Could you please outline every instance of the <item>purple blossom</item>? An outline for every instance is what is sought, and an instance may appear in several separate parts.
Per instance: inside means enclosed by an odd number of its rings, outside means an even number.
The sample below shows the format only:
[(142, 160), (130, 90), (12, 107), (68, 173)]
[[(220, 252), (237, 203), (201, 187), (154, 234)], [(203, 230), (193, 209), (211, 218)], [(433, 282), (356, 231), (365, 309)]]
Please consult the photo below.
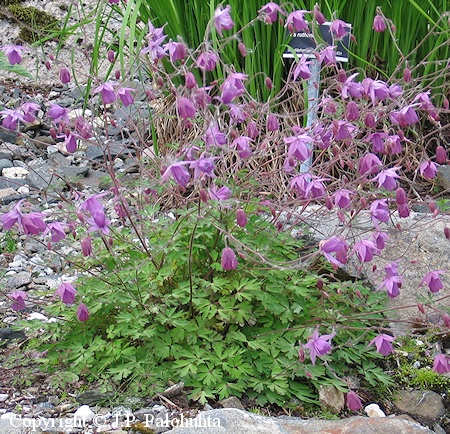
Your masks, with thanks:
[(308, 66), (311, 62), (307, 60), (306, 56), (302, 54), (299, 59), (295, 68), (293, 72), (293, 77), (296, 81), (299, 75), (303, 79), (309, 79), (311, 76), (311, 72)]
[(56, 104), (52, 104), (50, 108), (47, 113), (47, 116), (52, 119), (55, 123), (69, 123), (69, 116), (68, 118), (69, 109), (67, 108), (61, 107), (60, 105)]
[(88, 139), (92, 137), (93, 128), (91, 124), (90, 124), (85, 120), (83, 116), (77, 116), (74, 125), (76, 130), (78, 134), (81, 138)]
[(19, 108), (19, 110), (21, 110), (23, 114), (23, 120), (30, 123), (34, 122), (36, 118), (36, 113), (40, 108), (39, 104), (28, 102), (22, 104)]
[(337, 207), (344, 209), (348, 207), (351, 203), (351, 196), (354, 193), (347, 189), (341, 189), (334, 193), (334, 202)]
[(378, 224), (377, 220), (387, 223), (389, 220), (389, 208), (386, 199), (380, 199), (372, 202), (370, 209), (372, 221), (375, 227), (378, 228)]
[(245, 136), (241, 136), (239, 137), (238, 137), (234, 140), (233, 141), (231, 145), (232, 147), (236, 148), (237, 151), (240, 158), (245, 158), (251, 155), (252, 153), (250, 146), (250, 142), (254, 141), (249, 137)]
[(360, 83), (355, 82), (354, 79), (360, 74), (358, 73), (354, 73), (348, 77), (342, 85), (341, 88), (341, 95), (343, 99), (347, 99), (349, 94), (350, 95), (355, 98), (361, 98), (364, 94), (364, 88), (362, 84)]
[(319, 336), (319, 330), (317, 326), (312, 336), (309, 338), (307, 343), (302, 346), (303, 349), (308, 349), (310, 353), (311, 364), (315, 365), (317, 355), (318, 357), (325, 355), (330, 352), (332, 348), (330, 342), (336, 334), (334, 332), (331, 334)]
[(11, 110), (13, 109), (5, 109), (1, 111), (0, 112), (3, 116), (2, 126), (10, 130), (16, 130), (18, 123), (18, 121), (24, 121), (23, 112), (19, 109)]
[(214, 171), (214, 161), (217, 157), (210, 157), (208, 158), (200, 158), (191, 162), (190, 163), (190, 168), (194, 170), (194, 179), (200, 178), (204, 174), (211, 178), (215, 178)]
[(230, 15), (231, 6), (227, 5), (224, 10), (222, 7), (218, 7), (215, 11), (214, 18), (214, 24), (216, 29), (222, 38), (222, 30), (229, 30), (235, 25)]
[(185, 97), (184, 97), (177, 99), (177, 109), (179, 114), (181, 118), (185, 120), (189, 118), (194, 118), (196, 114), (196, 109), (195, 107), (189, 99)]
[(392, 123), (398, 125), (402, 128), (410, 126), (418, 122), (419, 120), (418, 116), (413, 106), (414, 105), (408, 105), (399, 110), (400, 111), (395, 111), (390, 114), (390, 119)]
[(313, 139), (309, 135), (299, 133), (304, 130), (298, 128), (293, 132), (297, 135), (289, 137), (284, 137), (284, 142), (289, 145), (288, 156), (292, 156), (301, 161), (306, 161), (311, 155), (311, 150), (309, 144), (313, 142)]
[(170, 165), (165, 171), (162, 176), (162, 180), (165, 182), (170, 175), (174, 178), (178, 185), (184, 188), (186, 188), (189, 182), (190, 182), (191, 176), (188, 170), (184, 166), (190, 162), (183, 161), (181, 162), (176, 162)]
[[(117, 95), (120, 99), (123, 105), (126, 107), (130, 106), (134, 101), (134, 97), (130, 94), (135, 91), (135, 89), (126, 87), (122, 87), (117, 90)], [(103, 93), (102, 96), (103, 98)]]
[(362, 83), (366, 93), (371, 99), (374, 105), (378, 99), (378, 101), (383, 101), (390, 97), (389, 89), (387, 85), (384, 81), (378, 80), (374, 80), (370, 78), (365, 78)]
[(372, 143), (372, 152), (383, 153), (384, 153), (385, 149), (384, 140), (388, 137), (388, 133), (384, 132), (377, 132), (370, 134), (367, 136), (367, 140), (370, 140)]
[(8, 58), (8, 62), (12, 65), (18, 64), (21, 63), (22, 59), (22, 51), (26, 48), (21, 45), (7, 45), (9, 46), (4, 46), (0, 48), (5, 53)]
[(176, 61), (185, 59), (185, 58), (187, 54), (186, 49), (186, 45), (183, 43), (170, 41), (170, 42), (166, 44), (165, 48), (168, 50), (171, 61), (172, 62), (176, 62)]
[(196, 107), (204, 107), (211, 102), (212, 98), (209, 94), (209, 90), (213, 87), (209, 86), (207, 87), (201, 87), (197, 89), (194, 90), (191, 95), (192, 97), (193, 102), (198, 106)]
[(369, 112), (365, 114), (364, 123), (368, 128), (374, 128), (376, 125), (376, 119), (373, 113)]
[(331, 26), (331, 30), (338, 39), (342, 38), (348, 31), (348, 26), (344, 21), (337, 19), (332, 21)]
[(236, 221), (239, 227), (245, 227), (247, 224), (247, 217), (245, 211), (241, 209), (238, 209), (236, 212)]
[(205, 141), (207, 148), (207, 149), (212, 145), (218, 146), (222, 146), (226, 144), (226, 138), (225, 134), (220, 131), (218, 127), (217, 123), (210, 123), (206, 131), (206, 137)]
[(386, 275), (386, 277), (378, 288), (378, 289), (385, 288), (389, 297), (393, 298), (397, 297), (400, 293), (400, 288), (402, 284), (402, 277), (398, 275), (398, 266), (396, 262), (392, 262), (384, 267)]
[(351, 121), (359, 119), (360, 114), (359, 111), (357, 104), (353, 101), (351, 101), (347, 104), (346, 109), (345, 116), (348, 121)]
[(385, 247), (385, 243), (389, 238), (389, 237), (386, 233), (379, 231), (377, 231), (372, 234), (372, 239), (374, 242), (378, 250), (382, 251)]
[(279, 129), (279, 122), (277, 116), (273, 114), (269, 114), (267, 118), (267, 130), (270, 131), (278, 131)]
[(369, 239), (364, 239), (355, 243), (354, 247), (354, 251), (356, 252), (360, 262), (371, 262), (374, 256), (379, 254), (380, 252), (375, 243), (375, 242)]
[(89, 318), (89, 313), (87, 307), (84, 303), (80, 303), (78, 306), (77, 311), (77, 317), (80, 322), (86, 322)]
[(81, 240), (81, 244), (82, 252), (83, 256), (87, 257), (92, 255), (92, 238), (89, 236), (87, 236)]
[(384, 153), (388, 154), (389, 155), (401, 154), (402, 150), (402, 146), (401, 144), (400, 137), (397, 135), (391, 135), (387, 137), (386, 138), (384, 142)]
[(359, 411), (362, 407), (362, 403), (360, 397), (353, 391), (349, 391), (346, 395), (346, 401), (348, 409), (352, 411)]
[(229, 270), (233, 270), (237, 268), (238, 262), (236, 256), (234, 252), (231, 248), (227, 247), (223, 249), (221, 259), (221, 264), (223, 269), (229, 271)]
[(27, 214), (23, 214), (20, 209), (21, 204), (23, 203), (25, 199), (23, 199), (18, 202), (10, 212), (3, 214), (0, 218), (3, 224), (3, 229), (8, 230), (17, 223), (18, 224), (19, 232), (28, 235), (35, 235), (45, 231), (46, 225), (42, 218), (46, 214), (35, 212)]
[(195, 76), (192, 72), (187, 72), (184, 77), (185, 79), (185, 84), (188, 89), (192, 89), (196, 87), (197, 87), (197, 82)]
[(72, 284), (68, 283), (62, 283), (57, 289), (56, 293), (60, 296), (61, 299), (64, 304), (69, 305), (73, 304), (75, 300), (75, 296), (78, 294), (76, 290)]
[(381, 334), (371, 340), (368, 346), (374, 345), (375, 344), (377, 352), (378, 352), (384, 356), (388, 356), (393, 351), (393, 347), (392, 343), (395, 339), (394, 337), (386, 334)]
[[(322, 240), (319, 244), (320, 251), (331, 264), (336, 268), (343, 265), (343, 264), (347, 263), (347, 256), (348, 246), (346, 242), (342, 237), (338, 236), (333, 236), (326, 240)], [(331, 255), (335, 252), (335, 256)]]
[(113, 103), (116, 99), (117, 97), (115, 92), (114, 87), (116, 83), (111, 82), (107, 82), (103, 84), (94, 89), (94, 94), (99, 93), (101, 94), (102, 100), (104, 104), (108, 104)]
[(443, 289), (444, 286), (440, 278), (440, 274), (445, 274), (445, 271), (441, 270), (435, 270), (427, 273), (422, 280), (419, 286), (426, 284), (429, 288), (432, 293), (435, 293), (442, 289)]
[(322, 50), (319, 54), (319, 56), (320, 62), (325, 64), (326, 65), (331, 65), (336, 64), (336, 46), (328, 46)]
[(96, 213), (104, 212), (104, 208), (100, 201), (98, 199), (105, 196), (110, 193), (106, 192), (105, 192), (103, 193), (95, 194), (86, 199), (79, 207), (78, 210), (79, 212), (84, 211), (88, 211), (92, 216), (95, 212)]
[(286, 22), (285, 27), (287, 27), (290, 33), (301, 32), (307, 29), (308, 29), (308, 22), (305, 20), (304, 15), (307, 11), (303, 10), (296, 10), (288, 15)]
[(247, 136), (251, 138), (251, 139), (255, 139), (259, 134), (259, 130), (257, 125), (256, 122), (252, 121), (250, 121), (247, 126)]
[(241, 90), (237, 88), (235, 84), (229, 81), (226, 81), (221, 88), (222, 92), (220, 97), (216, 97), (221, 103), (225, 104), (229, 104), (238, 96), (245, 92), (244, 91), (243, 89)]
[(64, 84), (69, 83), (71, 80), (71, 75), (69, 70), (65, 67), (64, 67), (60, 69), (59, 77), (60, 75), (60, 81)]
[(46, 229), (43, 234), (43, 236), (46, 236), (49, 232), (51, 235), (51, 241), (53, 242), (57, 242), (65, 238), (67, 236), (66, 235), (63, 224), (55, 221), (55, 222), (48, 223)]
[(209, 195), (211, 200), (223, 201), (231, 198), (231, 190), (227, 187), (224, 186), (218, 189), (217, 188), (217, 187), (213, 185), (209, 190)]
[(25, 301), (28, 297), (28, 294), (25, 292), (20, 290), (12, 293), (8, 296), (14, 301), (11, 306), (12, 309), (16, 311), (22, 310), (26, 308)]
[(305, 198), (311, 198), (316, 199), (321, 198), (325, 196), (325, 188), (323, 184), (323, 182), (329, 180), (325, 178), (321, 178), (313, 175), (310, 175), (311, 178), (306, 184), (304, 195)]
[(164, 34), (163, 27), (159, 28), (154, 27), (151, 22), (148, 23), (149, 29), (146, 39), (148, 40), (148, 46), (140, 51), (143, 54), (148, 54), (151, 60), (154, 61), (162, 58), (166, 56), (166, 51), (167, 47), (163, 47), (162, 44), (167, 36)]
[(205, 52), (201, 54), (197, 58), (196, 62), (198, 68), (205, 72), (211, 71), (215, 69), (218, 61), (218, 56), (216, 53), (210, 52)]
[(373, 25), (373, 30), (377, 32), (384, 32), (386, 29), (386, 24), (384, 19), (381, 15), (377, 14), (374, 18)]
[(359, 164), (359, 173), (362, 175), (368, 175), (376, 173), (378, 170), (382, 165), (382, 163), (379, 158), (375, 155), (371, 153), (368, 153), (361, 158)]
[(389, 191), (394, 191), (397, 187), (397, 183), (396, 178), (400, 178), (399, 177), (396, 172), (402, 168), (399, 167), (395, 167), (387, 169), (380, 172), (377, 176), (373, 178), (373, 181), (378, 181), (378, 187), (382, 187)]
[(65, 144), (67, 152), (72, 153), (74, 153), (77, 149), (77, 141), (76, 136), (72, 133), (67, 134), (69, 135), (65, 135)]
[(445, 148), (442, 146), (440, 145), (436, 147), (436, 159), (437, 163), (441, 164), (445, 164), (446, 163), (448, 158), (447, 156), (447, 152)]
[(450, 370), (449, 357), (445, 354), (440, 354), (436, 356), (435, 357), (433, 363), (433, 371), (437, 372), (440, 374), (442, 374), (450, 372)]
[(394, 100), (401, 96), (403, 94), (403, 90), (401, 86), (397, 84), (393, 84), (389, 86), (389, 97)]
[(276, 22), (277, 18), (277, 14), (279, 13), (284, 15), (284, 12), (278, 4), (273, 2), (269, 2), (261, 8), (258, 12), (259, 14), (264, 13), (265, 15), (265, 22), (269, 24)]
[(243, 105), (229, 104), (229, 112), (231, 119), (233, 123), (240, 124), (247, 120), (248, 116), (248, 114), (244, 109), (246, 106)]
[(97, 231), (101, 231), (105, 235), (109, 235), (110, 232), (109, 227), (111, 223), (110, 219), (107, 218), (105, 214), (104, 209), (100, 211), (96, 212), (91, 212), (92, 218), (86, 218), (86, 222), (90, 225), (89, 232)]
[(419, 165), (419, 173), (425, 178), (429, 180), (434, 178), (436, 177), (437, 169), (436, 164), (430, 160), (423, 162)]

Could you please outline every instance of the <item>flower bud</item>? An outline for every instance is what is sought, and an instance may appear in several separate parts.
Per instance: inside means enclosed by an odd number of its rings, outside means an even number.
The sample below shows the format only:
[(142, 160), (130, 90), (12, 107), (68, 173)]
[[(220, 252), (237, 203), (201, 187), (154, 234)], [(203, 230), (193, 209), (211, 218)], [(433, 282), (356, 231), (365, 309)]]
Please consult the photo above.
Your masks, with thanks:
[(45, 67), (48, 69), (46, 70), (50, 70), (51, 69), (51, 65), (49, 61), (47, 61), (49, 60), (45, 61)]
[(319, 25), (321, 25), (325, 23), (326, 22), (326, 18), (324, 16), (321, 12), (318, 4), (317, 3), (314, 7), (314, 18)]
[(444, 229), (444, 234), (447, 239), (450, 239), (450, 228), (446, 227)]
[(322, 279), (320, 278), (319, 277), (316, 283), (316, 287), (321, 291), (323, 289), (324, 283)]
[(301, 363), (303, 363), (305, 359), (305, 353), (302, 347), (300, 347), (298, 351), (299, 361)]
[(237, 260), (236, 256), (234, 252), (231, 248), (227, 247), (223, 249), (222, 253), (221, 264), (223, 269), (229, 271), (227, 270), (232, 270), (237, 268)]
[(341, 69), (340, 68), (338, 72), (338, 76), (337, 78), (340, 83), (344, 83), (347, 79), (347, 75), (345, 70)]
[(443, 103), (443, 107), (445, 110), (449, 110), (450, 106), (449, 101), (447, 98), (444, 98)]
[(397, 204), (402, 205), (406, 204), (407, 202), (407, 196), (405, 191), (403, 188), (399, 187), (396, 191), (396, 200)]
[(114, 63), (115, 59), (115, 53), (112, 49), (108, 50), (107, 55), (108, 60), (110, 63)]
[(243, 227), (245, 227), (247, 224), (247, 218), (246, 214), (243, 209), (238, 209), (236, 212), (236, 219), (238, 226)]
[(192, 89), (196, 87), (197, 86), (197, 82), (195, 77), (193, 73), (191, 72), (189, 72), (185, 74), (185, 84), (188, 89)]
[(370, 112), (366, 114), (364, 121), (365, 125), (369, 128), (371, 128), (375, 127), (376, 123), (375, 117), (372, 112), (371, 114)]
[(199, 191), (199, 196), (201, 201), (205, 203), (209, 202), (208, 201), (208, 194), (206, 190), (203, 189)]
[(119, 80), (121, 76), (121, 74), (120, 70), (116, 70), (115, 72), (115, 76), (116, 80)]
[(71, 81), (71, 77), (70, 72), (67, 67), (64, 67), (60, 69), (60, 81), (64, 84), (68, 83)]
[(438, 146), (436, 149), (436, 161), (440, 164), (445, 164), (447, 160), (447, 154), (445, 148), (442, 146)]
[(434, 213), (436, 210), (437, 209), (436, 204), (434, 201), (430, 201), (429, 206), (430, 212)]
[(265, 82), (265, 84), (268, 90), (271, 90), (273, 86), (273, 83), (270, 77), (266, 77)]
[(405, 68), (403, 72), (403, 80), (406, 82), (410, 82), (412, 78), (411, 70), (409, 68)]
[(423, 304), (419, 303), (418, 304), (417, 306), (419, 311), (423, 314), (425, 314), (425, 310)]
[(247, 55), (247, 51), (246, 47), (244, 43), (240, 42), (238, 45), (238, 47), (240, 54), (244, 57), (248, 56)]
[(276, 115), (272, 114), (269, 114), (267, 118), (267, 130), (270, 131), (278, 131), (279, 129), (279, 123)]
[(445, 325), (445, 326), (450, 328), (450, 317), (446, 312), (443, 316), (443, 321)]

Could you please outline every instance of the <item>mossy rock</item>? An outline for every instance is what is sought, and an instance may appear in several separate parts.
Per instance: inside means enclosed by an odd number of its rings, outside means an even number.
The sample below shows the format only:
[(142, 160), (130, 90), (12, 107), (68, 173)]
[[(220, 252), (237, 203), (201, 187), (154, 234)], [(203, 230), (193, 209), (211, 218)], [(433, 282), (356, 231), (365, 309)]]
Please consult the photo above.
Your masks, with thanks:
[(19, 35), (20, 38), (28, 42), (34, 42), (45, 36), (50, 32), (59, 28), (58, 21), (55, 17), (45, 12), (33, 7), (25, 7), (18, 4), (13, 4), (7, 7), (7, 10), (15, 20), (17, 20), (21, 29)]
[(22, 3), (25, 0), (0, 0), (0, 7), (3, 6), (7, 6), (9, 5)]

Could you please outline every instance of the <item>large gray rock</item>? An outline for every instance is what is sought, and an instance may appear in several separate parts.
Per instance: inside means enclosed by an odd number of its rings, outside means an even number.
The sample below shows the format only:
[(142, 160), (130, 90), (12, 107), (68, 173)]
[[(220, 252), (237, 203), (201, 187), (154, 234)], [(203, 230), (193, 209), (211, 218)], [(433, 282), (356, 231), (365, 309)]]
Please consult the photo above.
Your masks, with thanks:
[(424, 391), (413, 390), (409, 391), (405, 390), (399, 392), (394, 402), (394, 403), (398, 409), (406, 413), (426, 419), (430, 419), (434, 422), (443, 416), (445, 412), (445, 407), (441, 395), (435, 392), (426, 390)]
[(370, 434), (433, 434), (431, 430), (406, 417), (369, 418), (359, 416), (346, 419), (333, 421), (312, 419), (306, 420), (290, 417), (281, 417), (277, 418), (260, 416), (252, 413), (230, 408), (205, 412), (181, 426), (169, 431), (170, 434), (270, 434), (312, 434), (325, 433), (342, 434), (347, 433)]

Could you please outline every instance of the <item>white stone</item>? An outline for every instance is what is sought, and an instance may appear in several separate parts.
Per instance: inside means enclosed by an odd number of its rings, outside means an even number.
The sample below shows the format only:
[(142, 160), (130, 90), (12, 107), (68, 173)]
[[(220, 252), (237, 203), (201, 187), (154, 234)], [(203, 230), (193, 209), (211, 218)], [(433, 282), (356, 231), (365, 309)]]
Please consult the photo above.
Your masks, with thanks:
[(19, 167), (13, 167), (9, 168), (4, 168), (2, 171), (2, 175), (7, 178), (14, 179), (26, 179), (27, 175), (28, 175), (29, 171), (23, 168)]
[(30, 189), (28, 185), (22, 185), (24, 186), (20, 186), (17, 190), (17, 191), (19, 194), (23, 194), (25, 195), (29, 194), (30, 190)]
[(0, 394), (0, 402), (3, 402), (7, 400), (9, 396), (8, 394)]
[(43, 322), (48, 322), (48, 318), (44, 315), (40, 313), (36, 312), (32, 312), (27, 318), (27, 320), (39, 320)]
[(95, 414), (90, 408), (88, 405), (82, 405), (74, 414), (74, 419), (82, 420), (83, 421), (90, 422), (94, 419), (95, 415)]
[(17, 414), (11, 412), (7, 412), (0, 416), (0, 419), (15, 419), (19, 417)]
[(368, 417), (374, 417), (372, 418), (379, 417), (386, 417), (385, 413), (381, 410), (378, 404), (371, 404), (367, 406), (366, 406), (364, 410)]

